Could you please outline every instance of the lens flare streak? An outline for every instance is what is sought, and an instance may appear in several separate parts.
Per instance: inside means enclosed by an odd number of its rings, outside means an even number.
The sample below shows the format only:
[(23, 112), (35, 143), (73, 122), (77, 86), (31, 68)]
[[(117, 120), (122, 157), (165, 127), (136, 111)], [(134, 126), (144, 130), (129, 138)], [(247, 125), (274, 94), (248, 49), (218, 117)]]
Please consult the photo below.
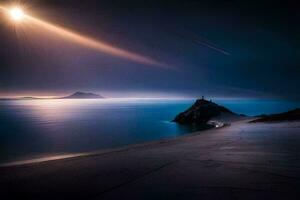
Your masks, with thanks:
[[(47, 30), (60, 36), (66, 40), (76, 43), (83, 46), (91, 48), (100, 52), (108, 54), (117, 57), (127, 59), (133, 61), (137, 63), (155, 66), (163, 68), (172, 68), (165, 64), (148, 57), (119, 48), (111, 45), (105, 42), (94, 39), (90, 37), (85, 36), (75, 32), (59, 26), (53, 24), (37, 18), (26, 14), (22, 12), (22, 16), (23, 20), (26, 20), (34, 24)], [(11, 15), (13, 9), (9, 9), (0, 5), (0, 9), (6, 12)]]

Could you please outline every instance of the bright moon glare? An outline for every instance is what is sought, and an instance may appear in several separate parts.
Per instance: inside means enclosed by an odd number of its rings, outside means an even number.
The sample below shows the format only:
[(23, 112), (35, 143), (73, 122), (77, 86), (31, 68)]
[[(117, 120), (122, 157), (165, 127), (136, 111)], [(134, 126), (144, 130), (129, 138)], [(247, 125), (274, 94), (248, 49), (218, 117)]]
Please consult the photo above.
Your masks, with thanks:
[(24, 13), (24, 11), (19, 7), (7, 8), (0, 5), (0, 11), (5, 11), (9, 15), (11, 19), (15, 21), (16, 23), (25, 19), (30, 22), (58, 35), (59, 35), (68, 40), (76, 43), (99, 51), (105, 53), (118, 57), (123, 58), (134, 61), (138, 63), (146, 64), (164, 68), (170, 68), (170, 66), (155, 60), (136, 53), (125, 50), (111, 45), (103, 41), (94, 39), (80, 34), (62, 27), (34, 17)]
[(21, 8), (15, 7), (17, 8), (13, 8), (9, 11), (11, 18), (15, 21), (21, 21), (24, 17), (24, 13)]

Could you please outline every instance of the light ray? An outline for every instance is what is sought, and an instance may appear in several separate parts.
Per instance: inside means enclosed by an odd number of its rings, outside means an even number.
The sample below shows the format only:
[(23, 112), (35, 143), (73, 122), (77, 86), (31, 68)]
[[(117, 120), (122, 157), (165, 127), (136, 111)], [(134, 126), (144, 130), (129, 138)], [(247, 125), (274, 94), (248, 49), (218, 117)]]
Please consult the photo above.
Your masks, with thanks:
[[(168, 65), (160, 62), (148, 57), (135, 53), (113, 46), (105, 42), (82, 35), (73, 31), (54, 24), (50, 23), (27, 14), (22, 12), (22, 16), (23, 20), (25, 20), (45, 29), (60, 36), (66, 40), (76, 43), (83, 46), (91, 48), (100, 52), (115, 56), (116, 57), (127, 59), (138, 63), (143, 64), (155, 66), (163, 68), (173, 68)], [(0, 9), (11, 15), (12, 10), (2, 6), (0, 6)]]

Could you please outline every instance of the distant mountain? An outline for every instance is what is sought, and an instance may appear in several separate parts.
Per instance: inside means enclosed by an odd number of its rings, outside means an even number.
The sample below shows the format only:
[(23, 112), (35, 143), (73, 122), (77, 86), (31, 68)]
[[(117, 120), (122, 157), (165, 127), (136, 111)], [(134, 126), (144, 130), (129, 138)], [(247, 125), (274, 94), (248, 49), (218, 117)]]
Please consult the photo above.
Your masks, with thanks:
[(298, 109), (290, 110), (291, 111), (276, 114), (266, 115), (259, 116), (260, 118), (250, 121), (251, 123), (260, 122), (272, 122), (289, 121), (296, 121), (300, 120), (300, 108), (296, 108)]
[(190, 108), (183, 112), (177, 115), (173, 121), (178, 123), (181, 124), (205, 124), (211, 119), (215, 117), (218, 117), (222, 115), (239, 116), (228, 109), (215, 103), (211, 101), (208, 101), (202, 98), (203, 99), (198, 99)]
[(27, 96), (29, 97), (22, 97), (18, 99), (23, 100), (32, 100), (39, 99), (41, 98), (33, 97)]
[(76, 92), (68, 96), (60, 98), (63, 99), (95, 99), (104, 98), (103, 96), (92, 93), (81, 92), (77, 91), (79, 92)]
[(31, 97), (17, 97), (15, 98), (0, 98), (1, 101), (5, 101), (16, 100), (38, 100), (43, 98)]

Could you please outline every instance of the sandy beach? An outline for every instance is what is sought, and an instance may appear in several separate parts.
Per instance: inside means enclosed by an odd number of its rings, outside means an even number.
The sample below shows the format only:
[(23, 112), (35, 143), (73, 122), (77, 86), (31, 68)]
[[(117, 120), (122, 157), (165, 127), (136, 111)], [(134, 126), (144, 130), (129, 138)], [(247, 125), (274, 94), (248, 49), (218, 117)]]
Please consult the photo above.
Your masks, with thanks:
[(295, 199), (299, 193), (300, 181), (300, 161), (299, 157), (300, 147), (300, 122), (270, 123), (249, 123), (245, 120), (232, 123), (227, 127), (199, 132), (178, 138), (131, 146), (125, 148), (108, 151), (101, 153), (48, 161), (29, 163), (13, 166), (1, 166), (0, 171), (1, 195), (5, 199), (12, 199), (17, 196), (27, 199), (155, 199)]

